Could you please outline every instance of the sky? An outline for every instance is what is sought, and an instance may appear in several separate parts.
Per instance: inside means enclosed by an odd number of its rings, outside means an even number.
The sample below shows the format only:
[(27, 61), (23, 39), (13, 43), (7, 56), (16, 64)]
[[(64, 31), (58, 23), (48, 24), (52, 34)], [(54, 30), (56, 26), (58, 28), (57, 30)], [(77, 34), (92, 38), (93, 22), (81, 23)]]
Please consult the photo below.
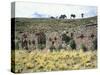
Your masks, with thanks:
[(79, 5), (80, 6), (76, 5), (60, 4), (56, 4), (44, 3), (40, 3), (26, 2), (16, 2), (15, 5), (15, 10), (16, 14), (15, 12), (15, 17), (19, 17), (30, 18), (47, 18), (51, 16), (57, 17), (58, 15), (58, 17), (62, 14), (64, 14), (68, 17), (66, 18), (70, 18), (71, 13), (72, 14), (75, 14), (76, 16), (76, 18), (81, 18), (81, 13), (84, 13), (84, 18), (90, 17), (97, 16), (97, 7), (93, 6), (81, 6)]

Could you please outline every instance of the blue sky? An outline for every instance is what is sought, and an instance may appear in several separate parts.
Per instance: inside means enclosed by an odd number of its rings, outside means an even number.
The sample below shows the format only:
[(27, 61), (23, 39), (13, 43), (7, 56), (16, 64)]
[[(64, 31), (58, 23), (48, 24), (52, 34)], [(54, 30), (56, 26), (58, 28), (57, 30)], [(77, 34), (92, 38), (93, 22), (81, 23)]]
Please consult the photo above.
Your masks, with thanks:
[(93, 6), (81, 6), (73, 5), (69, 5), (65, 4), (67, 5), (63, 4), (53, 4), (39, 3), (24, 2), (16, 2), (15, 10), (16, 12), (15, 17), (19, 17), (32, 18), (46, 18), (52, 16), (57, 17), (55, 16), (60, 16), (62, 14), (66, 14), (68, 19), (69, 17), (70, 19), (70, 14), (75, 14), (76, 16), (76, 18), (81, 18), (81, 13), (84, 13), (84, 16), (85, 18), (90, 17), (97, 16), (97, 7)]

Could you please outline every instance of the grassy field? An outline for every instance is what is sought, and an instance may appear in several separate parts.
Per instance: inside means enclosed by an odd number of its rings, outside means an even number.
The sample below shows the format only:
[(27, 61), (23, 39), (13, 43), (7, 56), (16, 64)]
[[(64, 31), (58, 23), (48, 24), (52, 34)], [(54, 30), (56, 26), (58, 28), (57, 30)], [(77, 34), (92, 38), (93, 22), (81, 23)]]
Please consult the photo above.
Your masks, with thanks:
[(75, 27), (89, 24), (96, 24), (97, 22), (97, 16), (93, 17), (80, 19), (54, 19), (46, 18), (48, 19), (44, 18), (15, 18), (16, 30), (16, 32), (22, 31), (23, 32), (24, 31), (33, 32), (33, 33), (38, 30), (43, 30), (43, 32), (47, 32), (48, 30), (52, 31), (63, 30), (68, 30), (70, 28), (75, 28)]
[(85, 52), (84, 52), (81, 50), (66, 50), (54, 51), (52, 52), (44, 50), (42, 51), (34, 50), (30, 52), (29, 52), (25, 50), (16, 50), (14, 51), (16, 52), (12, 51), (12, 59), (11, 57), (12, 61), (11, 63), (12, 65), (12, 71), (17, 72), (15, 73), (28, 72), (34, 72), (49, 71), (67, 70), (71, 70), (86, 69), (96, 68), (97, 66), (97, 52), (95, 51), (90, 51), (92, 50)]

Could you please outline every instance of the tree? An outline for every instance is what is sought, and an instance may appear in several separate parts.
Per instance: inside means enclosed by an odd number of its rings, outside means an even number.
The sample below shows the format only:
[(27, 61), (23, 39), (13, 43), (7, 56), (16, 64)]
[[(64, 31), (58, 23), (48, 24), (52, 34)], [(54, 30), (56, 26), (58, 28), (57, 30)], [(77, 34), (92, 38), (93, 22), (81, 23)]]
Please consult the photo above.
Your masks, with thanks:
[(52, 16), (49, 18), (54, 19), (56, 18)]
[(84, 17), (84, 13), (81, 13), (81, 17), (83, 18)]
[(59, 19), (65, 19), (67, 16), (64, 14), (60, 16)]
[(77, 16), (75, 14), (71, 14), (71, 18), (75, 18)]

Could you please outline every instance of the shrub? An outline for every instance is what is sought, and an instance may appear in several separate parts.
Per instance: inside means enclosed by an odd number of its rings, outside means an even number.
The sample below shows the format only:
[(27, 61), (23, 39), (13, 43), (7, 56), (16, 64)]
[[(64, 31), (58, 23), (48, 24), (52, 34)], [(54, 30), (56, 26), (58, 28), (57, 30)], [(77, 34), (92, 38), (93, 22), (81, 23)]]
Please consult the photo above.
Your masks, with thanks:
[(87, 51), (87, 49), (85, 45), (83, 44), (82, 43), (81, 48), (83, 51)]
[(62, 40), (65, 41), (66, 45), (71, 39), (71, 38), (65, 34), (62, 34)]
[(69, 43), (69, 44), (72, 49), (76, 49), (76, 44), (74, 40), (71, 40)]
[(93, 49), (96, 50), (97, 50), (97, 37), (93, 42)]
[(19, 47), (19, 41), (17, 40), (15, 40), (15, 49), (17, 49), (18, 51)]
[(38, 47), (40, 49), (44, 49), (45, 48), (45, 44), (39, 44)]
[(51, 46), (50, 49), (51, 53), (55, 48), (54, 46)]

